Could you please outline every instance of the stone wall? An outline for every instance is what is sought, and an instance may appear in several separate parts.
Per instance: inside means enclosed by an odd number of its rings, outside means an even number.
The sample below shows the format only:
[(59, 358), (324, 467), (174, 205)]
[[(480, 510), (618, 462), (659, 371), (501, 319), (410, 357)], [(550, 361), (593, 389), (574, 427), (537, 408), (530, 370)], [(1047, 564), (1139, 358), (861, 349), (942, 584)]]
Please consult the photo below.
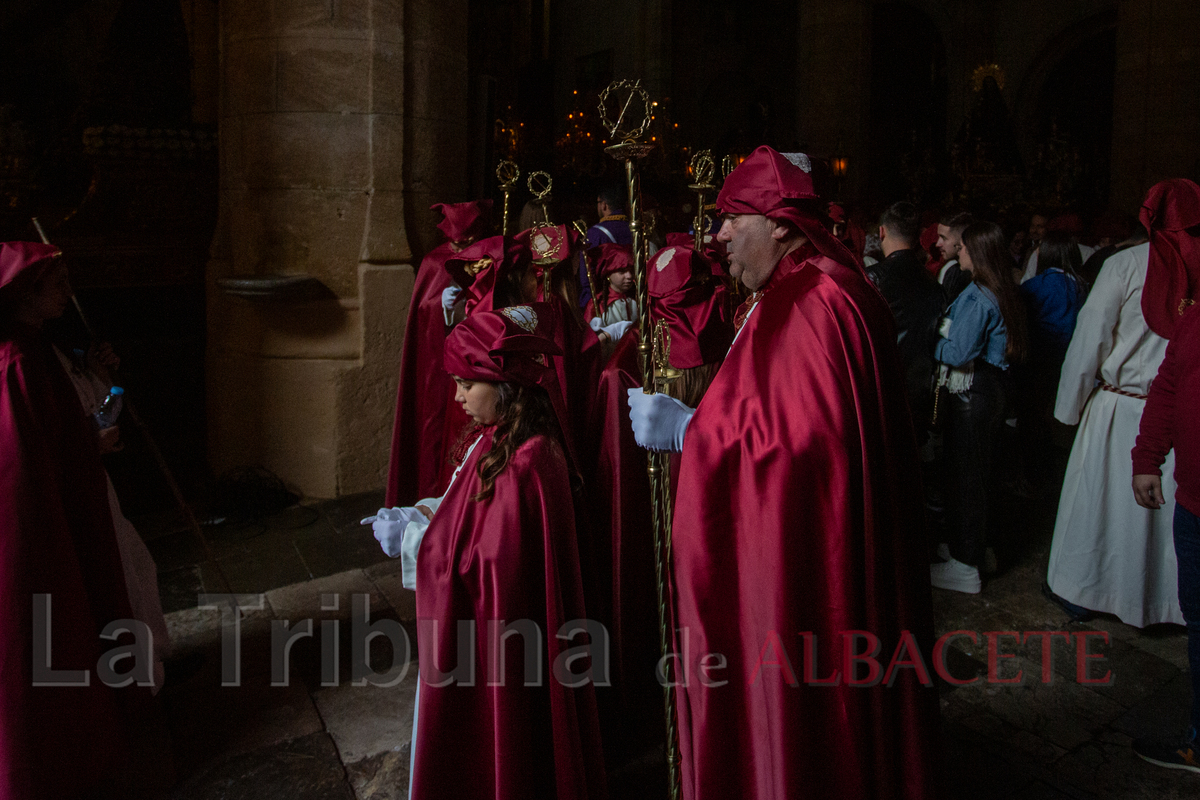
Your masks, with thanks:
[[(208, 271), (208, 407), (210, 460), (215, 471), (261, 464), (306, 496), (331, 497), (380, 487), (386, 472), (400, 350), (413, 277), (409, 231), (427, 221), (422, 213), (405, 214), (409, 205), (427, 207), (435, 192), (459, 193), (465, 181), (459, 138), (465, 142), (466, 78), (449, 53), (462, 53), (466, 27), (466, 0), (229, 0), (220, 4), (220, 215)], [(220, 278), (310, 275), (309, 291), (294, 296), (248, 299), (224, 291)]]

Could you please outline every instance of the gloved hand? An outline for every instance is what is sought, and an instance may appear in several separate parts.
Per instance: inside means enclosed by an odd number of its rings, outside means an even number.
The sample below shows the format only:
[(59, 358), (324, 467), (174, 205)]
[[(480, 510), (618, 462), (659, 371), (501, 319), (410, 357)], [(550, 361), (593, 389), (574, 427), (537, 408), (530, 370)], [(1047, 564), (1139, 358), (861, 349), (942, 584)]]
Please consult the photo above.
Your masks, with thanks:
[(589, 320), (589, 326), (592, 330), (598, 334), (602, 331), (601, 319), (598, 317), (594, 317)]
[(640, 388), (635, 387), (627, 390), (631, 419), (636, 442), (640, 447), (661, 452), (682, 452), (685, 432), (695, 410), (666, 394), (645, 395)]
[(425, 519), (424, 515), (414, 507), (402, 508), (381, 508), (372, 524), (374, 536), (388, 556), (394, 558), (400, 555), (404, 531), (408, 524), (417, 519)]
[(623, 336), (634, 323), (631, 321), (619, 321), (603, 327), (600, 330), (607, 334), (612, 342), (616, 342)]
[(451, 284), (442, 292), (442, 304), (443, 308), (449, 310), (454, 308), (463, 289), (455, 284)]

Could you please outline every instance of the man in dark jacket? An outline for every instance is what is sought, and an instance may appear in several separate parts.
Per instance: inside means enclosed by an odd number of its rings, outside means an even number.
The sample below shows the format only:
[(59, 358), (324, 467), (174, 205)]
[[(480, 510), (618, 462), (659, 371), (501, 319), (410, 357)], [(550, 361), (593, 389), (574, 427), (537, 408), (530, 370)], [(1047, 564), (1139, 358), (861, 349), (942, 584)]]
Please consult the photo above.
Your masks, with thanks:
[(899, 202), (887, 208), (880, 218), (879, 235), (884, 259), (868, 268), (867, 273), (887, 301), (895, 319), (899, 346), (904, 369), (907, 394), (915, 428), (920, 434), (928, 424), (931, 412), (933, 370), (932, 347), (936, 334), (937, 321), (943, 310), (943, 293), (936, 280), (924, 268), (923, 253), (919, 246), (920, 227), (917, 209), (911, 203)]

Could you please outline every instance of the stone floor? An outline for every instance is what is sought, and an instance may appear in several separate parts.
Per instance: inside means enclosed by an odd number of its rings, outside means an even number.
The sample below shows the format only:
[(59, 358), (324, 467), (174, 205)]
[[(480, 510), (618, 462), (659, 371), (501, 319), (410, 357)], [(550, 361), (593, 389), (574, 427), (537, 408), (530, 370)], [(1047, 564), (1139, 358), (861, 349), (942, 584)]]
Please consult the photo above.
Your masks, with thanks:
[[(378, 508), (378, 495), (363, 495), (331, 503), (301, 504), (256, 524), (205, 528), (205, 544), (170, 517), (138, 520), (158, 561), (175, 657), (204, 654), (202, 669), (160, 693), (175, 756), (177, 783), (169, 796), (178, 800), (302, 799), (390, 800), (406, 797), (415, 668), (394, 675), (394, 686), (352, 686), (351, 671), (363, 630), (354, 630), (352, 597), (368, 596), (371, 623), (404, 630), (414, 642), (414, 594), (402, 588), (396, 562), (384, 558), (359, 518)], [(964, 636), (951, 641), (947, 662), (958, 679), (984, 678), (969, 685), (940, 684), (945, 768), (954, 798), (1045, 800), (1052, 798), (1200, 798), (1200, 775), (1157, 768), (1138, 759), (1129, 747), (1132, 738), (1183, 725), (1189, 696), (1184, 629), (1168, 625), (1140, 631), (1109, 617), (1074, 625), (1040, 594), (1053, 518), (1052, 503), (1014, 503), (999, 571), (977, 597), (935, 590), (936, 631), (978, 631), (978, 645)], [(240, 642), (238, 687), (221, 686), (233, 647), (222, 647), (221, 610), (196, 608), (197, 592), (244, 593)], [(989, 682), (989, 632), (1065, 631), (1074, 638), (1052, 637), (1052, 661), (1047, 676), (1042, 671), (1042, 637), (998, 637), (997, 678), (1023, 673), (1023, 683)], [(270, 663), (272, 628), (314, 619), (313, 636), (295, 639), (287, 669)], [(367, 661), (378, 673), (407, 661), (378, 636)], [(1086, 661), (1085, 679), (1112, 673), (1109, 685), (1080, 683), (1077, 660), (1080, 635), (1089, 633), (1088, 650), (1104, 659)], [(613, 798), (646, 795), (618, 784)]]

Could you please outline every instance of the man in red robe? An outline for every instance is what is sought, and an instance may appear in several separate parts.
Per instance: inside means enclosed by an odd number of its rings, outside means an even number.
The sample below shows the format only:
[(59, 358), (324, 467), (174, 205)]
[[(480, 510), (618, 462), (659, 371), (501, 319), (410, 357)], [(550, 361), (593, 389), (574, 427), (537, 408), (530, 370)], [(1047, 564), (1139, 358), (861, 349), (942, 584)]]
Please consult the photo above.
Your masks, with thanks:
[(444, 265), (448, 258), (463, 249), (486, 231), (491, 200), (454, 204), (434, 204), (430, 209), (443, 212), (444, 220), (437, 226), (448, 239), (425, 256), (417, 273), (404, 337), (388, 478), (386, 486), (386, 503), (388, 507), (413, 504), (418, 498), (440, 495), (442, 487), (439, 482), (447, 450), (454, 442), (444, 442), (443, 433), (448, 396), (445, 389), (448, 378), (442, 367), (442, 354), (446, 331), (443, 309), (443, 296), (451, 286), (451, 278)]
[(890, 313), (849, 252), (823, 227), (808, 157), (760, 147), (729, 175), (717, 200), (733, 276), (753, 292), (735, 317), (736, 337), (708, 392), (694, 412), (667, 396), (629, 393), (638, 444), (657, 450), (683, 450), (673, 525), (679, 734), (684, 798), (784, 799), (797, 797), (936, 798), (938, 710), (929, 663), (932, 617), (917, 453)]
[[(2, 800), (35, 800), (78, 797), (117, 787), (133, 712), (150, 699), (147, 690), (130, 686), (115, 692), (96, 673), (105, 625), (133, 618), (108, 500), (108, 489), (96, 432), (41, 325), (63, 313), (72, 293), (58, 249), (38, 243), (0, 243), (0, 608), (0, 788)], [(48, 596), (50, 620), (46, 654), (35, 649), (36, 631), (47, 612), (36, 598)], [(50, 678), (35, 667), (38, 662), (60, 673)], [(81, 674), (66, 676), (65, 670), (89, 673), (84, 686)]]

